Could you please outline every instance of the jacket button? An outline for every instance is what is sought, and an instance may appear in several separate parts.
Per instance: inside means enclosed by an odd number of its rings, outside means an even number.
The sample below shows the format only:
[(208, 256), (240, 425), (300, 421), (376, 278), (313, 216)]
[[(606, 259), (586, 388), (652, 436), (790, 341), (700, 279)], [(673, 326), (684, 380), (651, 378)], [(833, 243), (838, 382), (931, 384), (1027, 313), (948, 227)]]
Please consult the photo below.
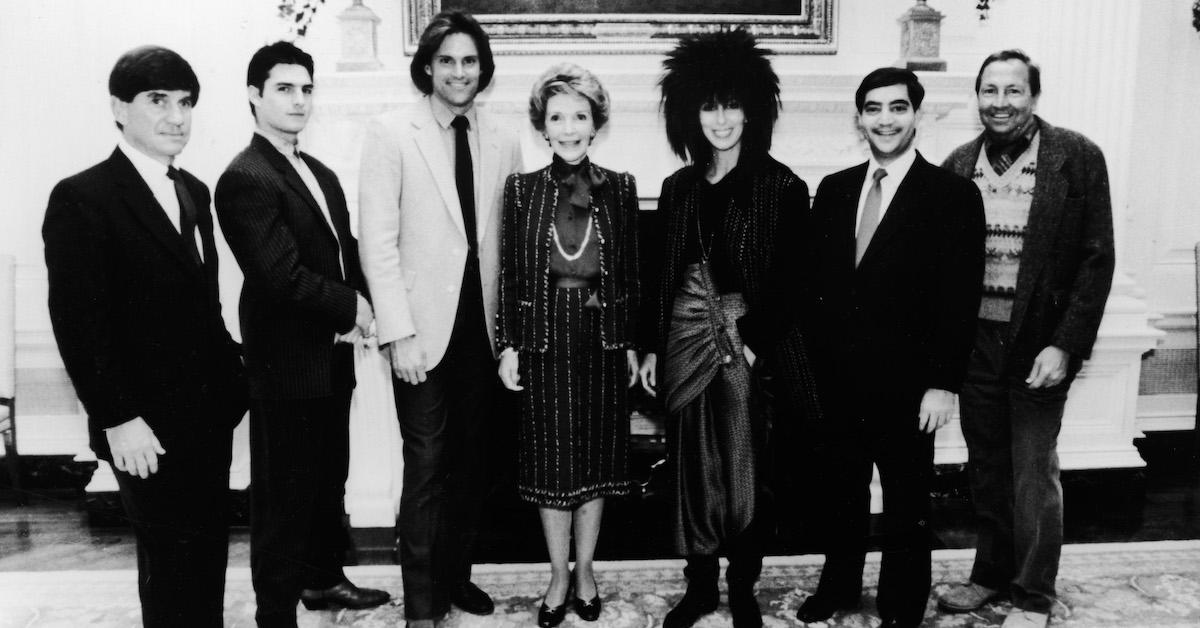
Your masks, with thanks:
[(723, 357), (722, 362), (726, 364), (728, 364), (732, 362), (732, 356), (727, 354)]

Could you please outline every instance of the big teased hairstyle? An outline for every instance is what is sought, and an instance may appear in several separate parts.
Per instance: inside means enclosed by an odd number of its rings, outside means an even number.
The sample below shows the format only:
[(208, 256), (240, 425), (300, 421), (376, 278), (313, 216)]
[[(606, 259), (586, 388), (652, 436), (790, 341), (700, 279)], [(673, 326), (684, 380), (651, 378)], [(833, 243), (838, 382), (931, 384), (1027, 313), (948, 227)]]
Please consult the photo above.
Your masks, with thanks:
[(599, 131), (608, 120), (610, 111), (609, 94), (594, 74), (582, 67), (573, 63), (561, 63), (550, 68), (534, 83), (529, 100), (529, 115), (532, 124), (537, 131), (544, 131), (547, 102), (555, 95), (564, 94), (580, 96), (589, 102), (595, 131)]
[(670, 147), (680, 158), (702, 166), (708, 165), (712, 158), (712, 147), (703, 134), (699, 121), (700, 108), (707, 104), (740, 103), (747, 120), (741, 142), (741, 155), (764, 156), (770, 148), (774, 125), (778, 117), (780, 102), (779, 80), (767, 57), (771, 51), (757, 47), (755, 38), (743, 29), (684, 36), (663, 62), (665, 72), (658, 83), (662, 93), (661, 106), (666, 122), (666, 131)]
[(982, 75), (987, 66), (995, 62), (1017, 60), (1025, 64), (1028, 69), (1028, 77), (1030, 86), (1031, 96), (1035, 97), (1039, 96), (1041, 90), (1040, 75), (1040, 67), (1023, 51), (1019, 49), (1007, 49), (993, 53), (986, 58), (981, 65), (975, 81), (975, 91), (977, 95), (981, 85)]
[[(254, 53), (248, 65), (246, 81), (246, 85), (256, 87), (261, 94), (272, 69), (277, 65), (299, 65), (306, 69), (311, 80), (314, 74), (314, 61), (310, 55), (291, 43), (283, 41), (280, 41), (264, 46)], [(254, 105), (250, 104), (251, 113), (256, 114)]]
[(489, 85), (496, 69), (488, 35), (471, 14), (456, 10), (442, 12), (434, 16), (422, 34), (410, 65), (410, 76), (415, 86), (424, 94), (429, 95), (433, 90), (432, 78), (424, 69), (432, 63), (433, 56), (448, 36), (457, 33), (466, 34), (473, 39), (476, 47), (481, 70), (478, 91), (482, 92)]

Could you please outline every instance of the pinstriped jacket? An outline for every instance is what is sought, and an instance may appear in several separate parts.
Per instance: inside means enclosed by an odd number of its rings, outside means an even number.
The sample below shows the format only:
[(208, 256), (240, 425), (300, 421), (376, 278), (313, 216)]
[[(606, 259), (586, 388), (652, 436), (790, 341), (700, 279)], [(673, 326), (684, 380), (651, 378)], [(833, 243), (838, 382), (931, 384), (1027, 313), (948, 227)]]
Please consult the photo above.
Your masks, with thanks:
[[(558, 203), (559, 184), (548, 166), (535, 172), (510, 175), (506, 181), (503, 200), (501, 263), (499, 287), (500, 301), (497, 318), (497, 347), (542, 353), (548, 349), (549, 325), (551, 231)], [(634, 349), (639, 295), (637, 230), (639, 208), (634, 177), (589, 164), (594, 174), (601, 174), (606, 183), (592, 189), (590, 207), (594, 220), (595, 241), (599, 244), (601, 273), (598, 297), (601, 305), (601, 338), (603, 349)]]

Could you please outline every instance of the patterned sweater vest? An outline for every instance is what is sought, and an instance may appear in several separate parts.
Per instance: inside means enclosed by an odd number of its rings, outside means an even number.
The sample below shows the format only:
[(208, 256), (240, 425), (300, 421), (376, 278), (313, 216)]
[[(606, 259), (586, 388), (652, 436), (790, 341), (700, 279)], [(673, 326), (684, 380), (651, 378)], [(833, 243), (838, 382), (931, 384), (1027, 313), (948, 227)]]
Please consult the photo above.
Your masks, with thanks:
[(985, 150), (980, 150), (972, 179), (982, 194), (986, 216), (986, 263), (982, 298), (978, 318), (994, 321), (1007, 322), (1011, 317), (1020, 262), (1036, 178), (1036, 159), (1040, 138), (1040, 132), (1033, 139), (1026, 151), (1001, 175), (996, 174), (987, 158)]

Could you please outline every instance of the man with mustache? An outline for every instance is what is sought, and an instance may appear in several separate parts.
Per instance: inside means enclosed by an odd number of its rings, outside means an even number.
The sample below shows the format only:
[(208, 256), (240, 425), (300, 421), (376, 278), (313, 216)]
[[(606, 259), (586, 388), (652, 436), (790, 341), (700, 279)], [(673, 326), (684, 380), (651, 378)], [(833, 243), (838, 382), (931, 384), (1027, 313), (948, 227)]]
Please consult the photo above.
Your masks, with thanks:
[(1049, 125), (1034, 114), (1040, 92), (1040, 70), (1023, 51), (1004, 49), (985, 58), (976, 81), (979, 115), (985, 130), (981, 136), (955, 150), (942, 166), (974, 181), (982, 193), (987, 216), (986, 271), (974, 349), (960, 399), (962, 428), (969, 452), (969, 471), (973, 502), (980, 521), (975, 562), (969, 582), (949, 590), (938, 602), (944, 612), (969, 612), (995, 599), (1012, 595), (1013, 609), (1002, 626), (1006, 628), (1042, 628), (1047, 624), (1053, 600), (1062, 540), (1063, 503), (1056, 444), (1070, 384), (1090, 353), (1104, 310), (1114, 269), (1113, 232), (1108, 179), (1103, 155), (1097, 146), (1079, 133)]

